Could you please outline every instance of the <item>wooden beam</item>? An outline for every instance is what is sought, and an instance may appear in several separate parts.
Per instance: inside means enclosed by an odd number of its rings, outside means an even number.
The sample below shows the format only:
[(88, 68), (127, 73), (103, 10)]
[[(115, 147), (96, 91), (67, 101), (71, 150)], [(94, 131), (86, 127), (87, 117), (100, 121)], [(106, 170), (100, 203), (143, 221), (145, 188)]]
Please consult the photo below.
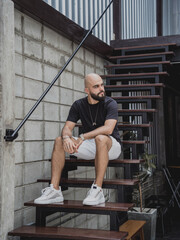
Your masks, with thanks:
[(163, 11), (162, 9), (163, 5), (163, 1), (161, 0), (156, 0), (156, 7), (157, 11), (156, 9), (157, 24), (157, 36), (162, 36), (163, 34), (162, 30), (163, 26)]
[(113, 29), (115, 36), (115, 40), (121, 39), (121, 0), (114, 0), (113, 3)]

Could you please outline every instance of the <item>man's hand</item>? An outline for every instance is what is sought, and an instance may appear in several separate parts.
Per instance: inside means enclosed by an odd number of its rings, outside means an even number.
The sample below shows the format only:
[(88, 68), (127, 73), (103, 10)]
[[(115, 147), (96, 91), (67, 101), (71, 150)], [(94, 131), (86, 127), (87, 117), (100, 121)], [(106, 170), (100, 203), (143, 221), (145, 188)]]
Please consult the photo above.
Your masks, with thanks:
[(67, 138), (63, 140), (63, 144), (65, 152), (72, 154), (72, 153), (77, 152), (77, 143), (75, 142), (70, 138)]
[(67, 138), (63, 140), (64, 150), (68, 153), (72, 154), (79, 151), (78, 150), (78, 149), (81, 144), (82, 144), (83, 140), (80, 138), (77, 139), (77, 140), (73, 138)]
[(77, 146), (77, 150), (81, 144), (82, 144), (83, 140), (79, 137), (76, 141), (75, 139)]

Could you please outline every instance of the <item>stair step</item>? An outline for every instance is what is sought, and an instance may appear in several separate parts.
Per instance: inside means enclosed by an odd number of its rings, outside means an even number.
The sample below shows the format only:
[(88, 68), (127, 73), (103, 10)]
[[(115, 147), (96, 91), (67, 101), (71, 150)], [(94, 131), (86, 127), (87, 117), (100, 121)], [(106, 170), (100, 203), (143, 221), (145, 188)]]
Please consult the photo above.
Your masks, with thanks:
[[(121, 166), (123, 164), (139, 164), (144, 162), (144, 159), (118, 159), (114, 160), (110, 160), (108, 166), (117, 167), (119, 165)], [(94, 166), (94, 159), (90, 160), (79, 159), (73, 158), (68, 158), (70, 159), (66, 159), (66, 164), (74, 164), (78, 166)]]
[(116, 80), (114, 79), (119, 80), (123, 77), (130, 78), (135, 77), (150, 76), (168, 76), (168, 73), (166, 72), (150, 72), (148, 73), (137, 73), (121, 74), (113, 74), (105, 75), (101, 75), (101, 78), (104, 78), (102, 79), (106, 78)]
[[(118, 128), (128, 127), (131, 128), (147, 128), (152, 127), (152, 124), (123, 124), (119, 123), (117, 124)], [(140, 111), (143, 110), (152, 110), (152, 112), (156, 112), (158, 110), (154, 109), (140, 109)], [(82, 127), (82, 124), (78, 123), (77, 122), (76, 127)], [(123, 109), (121, 110), (125, 110), (127, 109)], [(144, 111), (147, 112), (149, 111)], [(127, 110), (129, 110), (128, 108)]]
[(141, 54), (130, 55), (120, 56), (113, 56), (109, 57), (110, 60), (117, 59), (122, 59), (131, 58), (146, 57), (156, 56), (165, 55), (174, 55), (174, 52), (172, 51), (168, 51), (170, 52), (163, 52), (155, 53)]
[(124, 211), (126, 212), (130, 210), (134, 205), (133, 203), (124, 203), (110, 202), (106, 202), (102, 204), (91, 206), (83, 205), (82, 201), (80, 200), (65, 200), (62, 202), (50, 204), (35, 204), (33, 200), (25, 203), (23, 204), (26, 206), (30, 206), (42, 208), (40, 207), (52, 209), (50, 208), (62, 209), (62, 211), (69, 210), (69, 211), (76, 210), (76, 213), (78, 209), (80, 213), (82, 209), (83, 214), (84, 213), (90, 210), (91, 211), (103, 211), (101, 212), (107, 211), (120, 212)]
[(157, 110), (155, 109), (119, 109), (118, 112), (121, 113), (148, 113), (157, 112)]
[(114, 48), (115, 51), (124, 50), (132, 49), (132, 50), (136, 49), (134, 50), (138, 49), (147, 48), (159, 47), (168, 46), (176, 46), (176, 43), (167, 43), (163, 44), (151, 45), (135, 46), (124, 47), (118, 48)]
[[(91, 186), (94, 181), (94, 179), (90, 179), (76, 178), (63, 179), (65, 178), (61, 179), (61, 184), (62, 186), (73, 187), (78, 187), (87, 188), (91, 187)], [(129, 186), (133, 186), (139, 183), (139, 180), (137, 179), (104, 179), (103, 183), (103, 187), (106, 188), (117, 188), (117, 187), (122, 185)], [(37, 182), (45, 182), (50, 183), (51, 179), (38, 179)]]
[(120, 104), (127, 103), (131, 104), (134, 103), (145, 103), (147, 108), (152, 108), (153, 102), (151, 101), (161, 99), (161, 96), (159, 95), (147, 95), (149, 96), (144, 95), (142, 96), (129, 96), (113, 97), (111, 95), (111, 99), (112, 98), (118, 103), (122, 103)]
[(125, 128), (131, 128), (129, 129), (133, 128), (131, 129), (138, 128), (148, 128), (154, 126), (151, 124), (118, 124), (118, 127), (122, 129)]
[(147, 84), (134, 84), (130, 85), (126, 84), (118, 85), (105, 85), (105, 88), (106, 92), (118, 92), (127, 91), (125, 92), (133, 91), (137, 92), (138, 91), (151, 91), (150, 95), (154, 95), (155, 93), (155, 88), (164, 87), (166, 86), (162, 83), (153, 83), (149, 84), (149, 83)]
[(115, 85), (105, 85), (105, 89), (108, 88), (125, 88), (130, 87), (128, 88), (141, 87), (164, 87), (166, 86), (162, 83), (153, 83), (151, 84), (135, 84), (127, 85), (129, 84)]
[(124, 232), (112, 231), (103, 230), (87, 229), (70, 228), (58, 227), (47, 227), (27, 226), (23, 226), (21, 227), (16, 229), (8, 233), (9, 236), (16, 236), (25, 237), (27, 240), (30, 237), (34, 239), (42, 239), (40, 238), (47, 239), (65, 239), (84, 240), (124, 240), (128, 233)]
[(126, 100), (131, 99), (161, 99), (161, 96), (159, 95), (144, 95), (142, 96), (128, 96), (114, 97), (110, 97), (113, 98), (115, 100), (121, 100), (128, 99)]
[(151, 141), (145, 140), (122, 140), (120, 141), (124, 144), (134, 144), (138, 145), (145, 144), (149, 143)]
[(165, 64), (163, 65), (168, 64), (170, 64), (170, 61), (160, 61), (156, 62), (148, 62), (136, 63), (120, 64), (115, 64), (105, 65), (106, 68), (120, 68), (133, 67), (135, 66), (140, 67), (138, 66), (142, 67), (148, 65), (156, 65)]

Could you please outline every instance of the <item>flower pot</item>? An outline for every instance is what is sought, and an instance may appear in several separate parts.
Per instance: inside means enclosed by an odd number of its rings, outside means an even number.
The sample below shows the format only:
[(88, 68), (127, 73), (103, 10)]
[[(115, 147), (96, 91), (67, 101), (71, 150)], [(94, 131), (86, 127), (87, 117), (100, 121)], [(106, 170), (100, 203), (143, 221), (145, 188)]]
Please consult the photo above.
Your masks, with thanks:
[(141, 212), (140, 213), (140, 208), (134, 207), (133, 209), (136, 211), (128, 211), (128, 219), (135, 220), (142, 220), (146, 221), (146, 225), (145, 223), (143, 230), (144, 228), (144, 234), (145, 240), (156, 240), (156, 225), (157, 213), (157, 209), (151, 208), (146, 208)]

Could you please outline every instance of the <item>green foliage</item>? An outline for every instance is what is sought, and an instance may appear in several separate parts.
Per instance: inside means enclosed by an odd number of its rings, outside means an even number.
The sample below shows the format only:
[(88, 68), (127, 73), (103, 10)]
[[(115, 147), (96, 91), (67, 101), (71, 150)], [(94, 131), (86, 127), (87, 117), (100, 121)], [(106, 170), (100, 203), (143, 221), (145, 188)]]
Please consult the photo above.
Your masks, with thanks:
[(142, 154), (142, 158), (145, 160), (144, 164), (144, 168), (148, 170), (154, 168), (152, 169), (156, 169), (156, 167), (154, 163), (151, 161), (156, 158), (156, 155), (154, 154), (149, 154), (146, 149), (145, 153)]

